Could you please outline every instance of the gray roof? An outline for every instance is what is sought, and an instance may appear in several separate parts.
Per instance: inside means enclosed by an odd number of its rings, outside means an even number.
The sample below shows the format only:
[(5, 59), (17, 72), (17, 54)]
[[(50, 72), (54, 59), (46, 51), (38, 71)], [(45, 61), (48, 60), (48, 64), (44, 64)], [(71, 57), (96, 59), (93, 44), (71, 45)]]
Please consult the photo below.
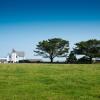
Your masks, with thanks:
[(96, 46), (96, 47), (100, 47), (100, 44), (99, 44), (97, 45)]
[(18, 55), (16, 56), (23, 57), (25, 56), (25, 53), (22, 51), (17, 51), (14, 49), (13, 48), (12, 53), (16, 53)]
[(16, 51), (17, 56), (22, 57), (24, 57), (25, 53), (21, 51)]
[(4, 62), (8, 60), (5, 58), (0, 58), (0, 62)]
[(25, 60), (34, 61), (42, 61), (42, 59), (27, 59)]

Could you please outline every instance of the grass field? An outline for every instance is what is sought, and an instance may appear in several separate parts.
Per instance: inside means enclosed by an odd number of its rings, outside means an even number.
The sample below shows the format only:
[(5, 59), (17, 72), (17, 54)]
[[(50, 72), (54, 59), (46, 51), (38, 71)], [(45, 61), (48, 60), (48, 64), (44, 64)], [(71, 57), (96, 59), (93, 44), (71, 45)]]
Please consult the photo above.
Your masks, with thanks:
[(0, 100), (100, 100), (100, 64), (86, 64), (81, 65), (59, 64), (60, 65), (56, 64), (0, 64)]

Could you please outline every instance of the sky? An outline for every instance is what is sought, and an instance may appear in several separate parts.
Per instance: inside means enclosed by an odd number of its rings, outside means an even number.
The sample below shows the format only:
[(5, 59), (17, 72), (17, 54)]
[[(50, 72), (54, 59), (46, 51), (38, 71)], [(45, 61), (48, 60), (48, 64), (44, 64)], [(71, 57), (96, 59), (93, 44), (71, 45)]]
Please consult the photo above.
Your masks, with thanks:
[(57, 37), (58, 38), (62, 38), (66, 40), (69, 40), (70, 44), (70, 48), (73, 48), (75, 43), (82, 41), (84, 41), (90, 39), (96, 39), (100, 40), (100, 0), (0, 0), (0, 57), (6, 57), (7, 55), (13, 48), (20, 51), (24, 51), (26, 55), (26, 58), (41, 58), (34, 56), (34, 55), (33, 49), (34, 51), (38, 42), (43, 40)]

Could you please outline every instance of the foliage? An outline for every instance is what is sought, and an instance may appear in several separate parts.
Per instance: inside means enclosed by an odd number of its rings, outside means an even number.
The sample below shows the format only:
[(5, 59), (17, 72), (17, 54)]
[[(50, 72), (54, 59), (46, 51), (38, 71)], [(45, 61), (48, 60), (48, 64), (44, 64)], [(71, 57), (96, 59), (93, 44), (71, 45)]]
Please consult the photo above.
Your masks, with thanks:
[(67, 63), (76, 63), (77, 61), (77, 59), (73, 51), (71, 51), (67, 59)]
[(91, 40), (86, 41), (82, 41), (80, 42), (75, 44), (76, 46), (76, 48), (74, 50), (76, 54), (80, 54), (85, 55), (90, 57), (90, 62), (91, 62), (93, 57), (100, 57), (100, 40), (93, 39)]
[(53, 59), (56, 57), (66, 57), (69, 47), (69, 42), (60, 38), (54, 38), (52, 39), (44, 40), (38, 43), (37, 48), (36, 47), (37, 51), (33, 51), (38, 54), (37, 55), (43, 56), (44, 58), (48, 58), (52, 61), (50, 62), (53, 62)]

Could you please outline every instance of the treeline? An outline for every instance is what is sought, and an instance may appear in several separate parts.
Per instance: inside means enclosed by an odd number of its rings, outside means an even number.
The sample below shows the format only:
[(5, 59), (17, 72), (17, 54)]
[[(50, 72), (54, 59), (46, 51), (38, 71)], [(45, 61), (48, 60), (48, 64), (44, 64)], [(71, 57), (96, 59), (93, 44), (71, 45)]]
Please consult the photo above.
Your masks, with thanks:
[[(63, 62), (66, 63), (92, 63), (93, 61), (92, 57), (93, 58), (100, 57), (100, 40), (92, 39), (85, 41), (80, 41), (79, 43), (75, 43), (75, 46), (71, 52), (69, 46), (69, 41), (59, 38), (51, 38), (53, 39), (44, 40), (39, 42), (36, 47), (36, 51), (35, 49), (34, 51), (37, 56), (41, 56), (45, 58), (49, 58), (51, 63), (54, 63), (54, 58), (59, 57), (57, 58), (61, 57), (65, 57), (66, 59), (67, 60)], [(76, 55), (83, 55), (85, 56), (79, 59), (76, 58)], [(69, 52), (70, 50), (70, 54)], [(56, 61), (55, 63), (57, 63)]]

